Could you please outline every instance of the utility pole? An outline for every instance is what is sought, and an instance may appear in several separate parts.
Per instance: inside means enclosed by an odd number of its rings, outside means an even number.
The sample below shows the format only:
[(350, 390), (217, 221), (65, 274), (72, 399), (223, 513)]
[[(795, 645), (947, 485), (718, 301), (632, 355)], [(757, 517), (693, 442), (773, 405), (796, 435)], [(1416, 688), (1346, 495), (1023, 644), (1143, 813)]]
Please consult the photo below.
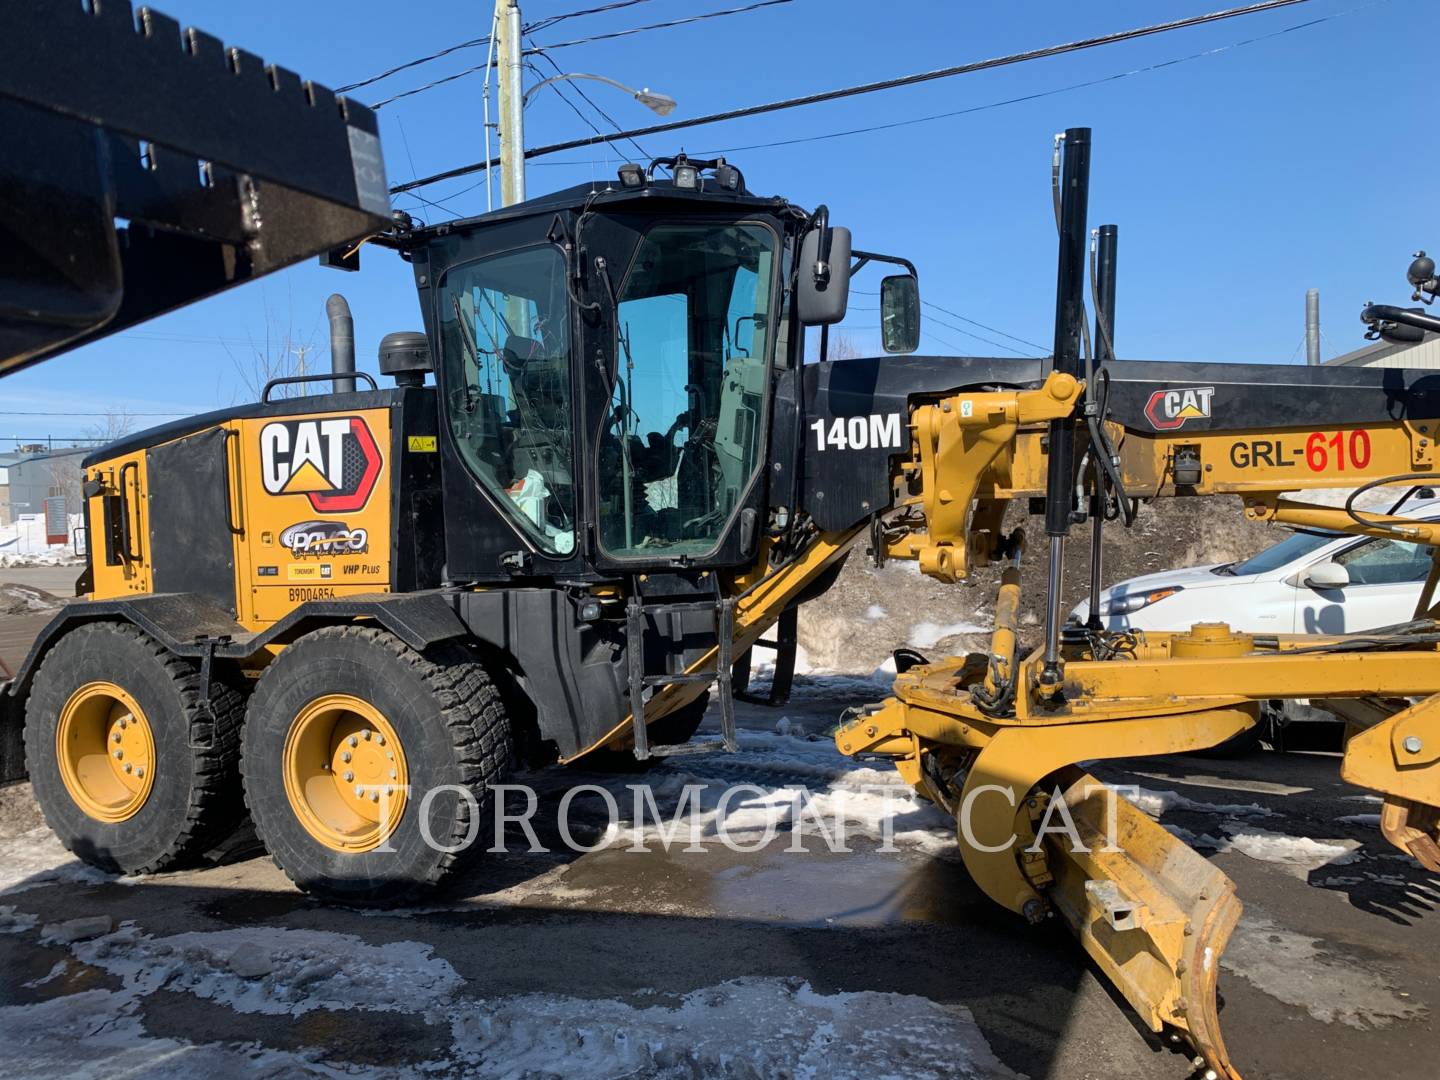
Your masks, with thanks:
[(496, 0), (495, 30), (499, 88), (501, 195), (502, 206), (509, 206), (525, 200), (523, 96), (521, 90), (521, 19), (519, 5), (513, 0)]
[(1306, 361), (1308, 366), (1319, 366), (1321, 362), (1320, 319), (1319, 312), (1319, 289), (1307, 289), (1306, 298)]

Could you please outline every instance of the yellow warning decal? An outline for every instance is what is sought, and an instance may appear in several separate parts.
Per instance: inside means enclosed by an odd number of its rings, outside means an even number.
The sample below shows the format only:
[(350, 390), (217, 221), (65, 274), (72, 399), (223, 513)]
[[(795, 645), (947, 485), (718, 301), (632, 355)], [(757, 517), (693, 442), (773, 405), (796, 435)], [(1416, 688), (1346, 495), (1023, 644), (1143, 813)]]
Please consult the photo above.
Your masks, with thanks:
[(407, 447), (410, 452), (425, 453), (433, 453), (437, 451), (437, 436), (422, 436), (412, 435), (407, 437)]

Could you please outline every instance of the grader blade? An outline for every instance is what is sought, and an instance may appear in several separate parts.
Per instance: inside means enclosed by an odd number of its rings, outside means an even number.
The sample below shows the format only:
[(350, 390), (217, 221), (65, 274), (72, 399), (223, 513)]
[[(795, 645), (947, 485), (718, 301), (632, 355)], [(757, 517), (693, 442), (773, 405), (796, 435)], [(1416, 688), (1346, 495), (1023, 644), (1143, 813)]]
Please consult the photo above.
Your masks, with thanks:
[(1208, 860), (1170, 834), (1129, 801), (1088, 774), (1070, 768), (1061, 778), (1064, 800), (1082, 843), (1077, 849), (1071, 836), (1048, 832), (1044, 841), (1055, 881), (1048, 897), (1094, 960), (1154, 1032), (1172, 1029), (1188, 1040), (1215, 1076), (1237, 1080), (1220, 1031), (1216, 995), (1220, 957), (1243, 909), (1232, 881)]

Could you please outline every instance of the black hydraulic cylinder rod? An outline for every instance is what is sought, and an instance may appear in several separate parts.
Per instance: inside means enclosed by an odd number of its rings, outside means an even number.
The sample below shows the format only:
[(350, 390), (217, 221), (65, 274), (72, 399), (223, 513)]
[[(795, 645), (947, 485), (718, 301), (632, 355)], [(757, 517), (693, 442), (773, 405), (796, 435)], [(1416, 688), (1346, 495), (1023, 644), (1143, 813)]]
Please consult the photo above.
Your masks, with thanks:
[[(1082, 323), (1087, 318), (1084, 301), (1090, 137), (1089, 128), (1074, 128), (1065, 133), (1054, 344), (1054, 370), (1081, 379), (1084, 375), (1081, 354)], [(1050, 537), (1068, 536), (1074, 495), (1074, 419), (1067, 418), (1050, 423), (1048, 458), (1046, 529)]]
[(1101, 363), (1115, 359), (1114, 348), (1114, 332), (1116, 273), (1116, 263), (1118, 244), (1118, 227), (1112, 224), (1100, 226), (1097, 231), (1096, 261), (1097, 265), (1094, 301), (1098, 319), (1102, 327), (1097, 334), (1096, 355)]
[[(1071, 128), (1065, 132), (1060, 215), (1053, 370), (1083, 379), (1081, 348), (1082, 327), (1087, 317), (1084, 301), (1086, 261), (1090, 128)], [(1050, 421), (1048, 437), (1048, 463), (1046, 501), (1046, 529), (1049, 539), (1044, 665), (1040, 677), (1042, 693), (1057, 694), (1060, 684), (1059, 642), (1064, 541), (1069, 532), (1075, 493), (1074, 444), (1075, 417)]]
[[(1110, 223), (1097, 229), (1095, 279), (1093, 286), (1097, 325), (1095, 343), (1098, 363), (1114, 360), (1116, 262), (1118, 245), (1118, 227)], [(1090, 501), (1091, 525), (1091, 553), (1089, 614), (1085, 625), (1091, 629), (1103, 629), (1103, 624), (1098, 609), (1103, 580), (1104, 495), (1101, 468), (1093, 468), (1094, 488)], [(1091, 454), (1099, 452), (1098, 448), (1092, 447)], [(1101, 415), (1098, 419), (1102, 424), (1105, 418)]]
[[(342, 294), (331, 294), (326, 303), (326, 310), (329, 321), (330, 333), (331, 368), (334, 375), (343, 375), (355, 372), (354, 322), (348, 302)], [(355, 392), (355, 378), (335, 378), (333, 385), (334, 393)]]

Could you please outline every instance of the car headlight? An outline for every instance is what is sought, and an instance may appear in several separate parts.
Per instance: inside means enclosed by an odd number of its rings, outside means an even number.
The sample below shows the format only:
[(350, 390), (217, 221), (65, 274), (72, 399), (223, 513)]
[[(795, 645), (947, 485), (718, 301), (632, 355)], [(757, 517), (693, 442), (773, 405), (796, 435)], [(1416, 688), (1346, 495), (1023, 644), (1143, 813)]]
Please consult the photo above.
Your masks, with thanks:
[(1111, 598), (1100, 607), (1101, 615), (1126, 615), (1131, 614), (1179, 592), (1183, 591), (1183, 587), (1175, 586), (1128, 594)]

